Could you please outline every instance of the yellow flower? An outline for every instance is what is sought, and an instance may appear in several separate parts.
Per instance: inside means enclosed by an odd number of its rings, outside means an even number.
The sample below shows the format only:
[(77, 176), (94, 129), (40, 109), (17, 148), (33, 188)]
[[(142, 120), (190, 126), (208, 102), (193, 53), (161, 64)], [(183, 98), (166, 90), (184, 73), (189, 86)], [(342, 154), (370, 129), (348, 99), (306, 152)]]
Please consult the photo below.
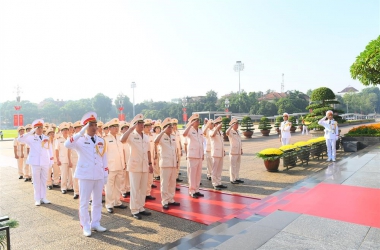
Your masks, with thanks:
[(260, 155), (282, 155), (283, 153), (280, 149), (274, 148), (269, 148), (265, 149), (259, 152)]
[(297, 147), (293, 145), (284, 145), (279, 148), (279, 149), (283, 151), (291, 150), (292, 149), (296, 149)]
[(305, 141), (299, 141), (301, 142), (294, 143), (294, 147), (295, 146), (299, 147), (310, 146), (310, 143)]

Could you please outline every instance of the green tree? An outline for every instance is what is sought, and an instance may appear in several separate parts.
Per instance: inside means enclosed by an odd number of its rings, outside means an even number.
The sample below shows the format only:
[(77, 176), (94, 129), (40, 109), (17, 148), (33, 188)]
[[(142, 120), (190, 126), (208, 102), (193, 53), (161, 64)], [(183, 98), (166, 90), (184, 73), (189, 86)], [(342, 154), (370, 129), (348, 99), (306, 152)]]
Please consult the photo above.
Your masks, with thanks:
[(278, 112), (276, 105), (274, 103), (266, 101), (261, 101), (259, 105), (258, 114), (265, 116), (273, 116), (277, 114)]
[(376, 39), (371, 41), (366, 47), (364, 51), (360, 53), (357, 57), (355, 61), (350, 68), (351, 77), (354, 79), (358, 79), (362, 84), (367, 86), (372, 85), (376, 85), (380, 84), (380, 36)]
[(112, 118), (108, 113), (111, 111), (112, 107), (112, 102), (111, 98), (108, 97), (101, 93), (99, 93), (93, 98), (92, 99), (92, 106), (97, 114), (97, 115), (103, 122), (106, 121), (107, 121)]

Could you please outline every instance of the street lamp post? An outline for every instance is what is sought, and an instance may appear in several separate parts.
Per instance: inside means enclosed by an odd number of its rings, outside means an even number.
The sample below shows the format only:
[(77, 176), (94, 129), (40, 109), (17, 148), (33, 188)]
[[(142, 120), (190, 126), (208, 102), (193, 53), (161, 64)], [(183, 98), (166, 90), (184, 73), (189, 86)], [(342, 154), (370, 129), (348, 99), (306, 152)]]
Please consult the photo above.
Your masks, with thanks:
[(134, 82), (132, 82), (131, 87), (133, 90), (133, 117), (135, 117), (135, 101), (134, 94), (134, 90), (136, 87), (136, 83)]
[(119, 108), (120, 113), (119, 118), (119, 120), (126, 120), (124, 119), (123, 118), (123, 99), (121, 99), (122, 97), (122, 95), (120, 95), (119, 104), (120, 107)]
[(187, 114), (186, 112), (187, 108), (186, 110), (187, 103), (187, 99), (185, 96), (182, 100), (183, 110), (182, 108), (183, 112), (183, 120), (185, 124), (187, 120)]
[(240, 61), (236, 61), (236, 64), (234, 66), (234, 71), (239, 73), (239, 90), (238, 94), (240, 95), (241, 90), (240, 85), (240, 71), (243, 71), (244, 69), (244, 64)]
[[(228, 110), (230, 102), (228, 98), (226, 98), (225, 101), (225, 106), (226, 110), (224, 111), (229, 112), (229, 110)], [(230, 117), (228, 115), (227, 113), (227, 117)]]

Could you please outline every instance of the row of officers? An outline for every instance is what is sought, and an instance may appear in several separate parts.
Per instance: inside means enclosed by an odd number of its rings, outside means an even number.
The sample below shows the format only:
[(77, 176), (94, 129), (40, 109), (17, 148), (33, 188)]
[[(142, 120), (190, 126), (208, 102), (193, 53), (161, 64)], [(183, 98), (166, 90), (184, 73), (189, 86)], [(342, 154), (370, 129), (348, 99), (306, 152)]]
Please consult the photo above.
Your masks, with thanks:
[[(203, 129), (199, 128), (200, 123), (198, 114), (191, 116), (181, 138), (176, 119), (167, 118), (160, 122), (154, 122), (153, 134), (152, 129), (153, 120), (145, 119), (140, 113), (129, 123), (114, 118), (105, 125), (98, 121), (95, 111), (84, 114), (81, 120), (74, 123), (60, 123), (57, 134), (53, 124), (46, 125), (42, 120), (36, 120), (30, 125), (19, 128), (19, 137), (15, 139), (15, 157), (18, 162), (20, 179), (25, 178), (25, 181), (33, 180), (35, 205), (51, 203), (46, 198), (46, 185), (49, 189), (60, 187), (63, 194), (70, 191), (74, 192), (74, 199), (80, 197), (79, 217), (84, 236), (90, 236), (92, 230), (105, 231), (106, 229), (100, 225), (102, 202), (102, 191), (105, 190), (105, 202), (107, 211), (112, 214), (115, 208), (123, 209), (127, 208), (120, 200), (120, 193), (125, 197), (130, 196), (130, 209), (133, 217), (137, 219), (152, 214), (144, 209), (146, 199), (157, 199), (150, 194), (154, 179), (160, 180), (161, 201), (163, 209), (168, 209), (172, 206), (181, 206), (175, 201), (176, 181), (182, 181), (178, 178), (183, 146), (186, 154), (189, 189), (189, 194), (192, 198), (197, 199), (204, 196), (199, 190), (202, 168), (202, 162), (205, 158), (207, 162), (207, 178), (212, 181), (214, 189), (219, 190), (227, 187), (220, 182), (223, 168), (223, 158), (226, 154), (221, 129), (221, 117), (205, 122)], [(226, 133), (229, 137), (231, 145), (230, 150), (230, 180), (232, 184), (238, 184), (244, 182), (239, 179), (239, 173), (242, 151), (241, 136), (238, 131), (238, 121), (233, 118)], [(90, 218), (88, 208), (90, 199), (92, 209)]]

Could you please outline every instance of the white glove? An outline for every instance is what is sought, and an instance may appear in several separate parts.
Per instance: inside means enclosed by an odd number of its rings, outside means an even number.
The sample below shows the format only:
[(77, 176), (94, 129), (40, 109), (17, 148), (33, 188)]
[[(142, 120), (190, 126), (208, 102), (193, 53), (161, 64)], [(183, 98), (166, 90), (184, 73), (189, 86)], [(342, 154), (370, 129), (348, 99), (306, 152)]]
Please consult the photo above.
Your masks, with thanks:
[(79, 133), (82, 137), (84, 135), (86, 131), (89, 126), (90, 123), (88, 122), (80, 131)]

